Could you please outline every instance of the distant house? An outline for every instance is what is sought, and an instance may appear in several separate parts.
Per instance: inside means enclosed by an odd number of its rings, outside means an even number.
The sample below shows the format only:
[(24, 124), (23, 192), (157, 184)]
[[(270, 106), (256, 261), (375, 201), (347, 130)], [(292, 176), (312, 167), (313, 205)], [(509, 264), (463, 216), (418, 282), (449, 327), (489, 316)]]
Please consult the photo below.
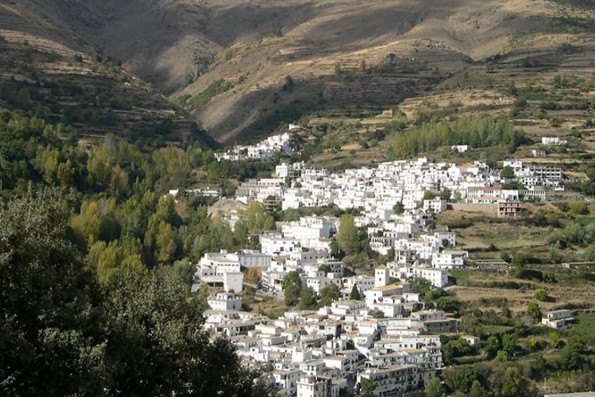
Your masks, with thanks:
[(531, 152), (532, 156), (535, 157), (546, 157), (546, 152), (544, 150), (540, 150), (534, 149)]
[(542, 137), (542, 144), (545, 145), (553, 145), (558, 146), (565, 145), (567, 144), (567, 140), (560, 139), (559, 137)]
[(574, 319), (570, 310), (557, 310), (553, 311), (548, 311), (542, 319), (542, 324), (551, 328), (559, 328), (570, 322), (574, 320)]
[(520, 216), (525, 210), (521, 203), (515, 202), (499, 202), (497, 210), (498, 217), (503, 218), (516, 218)]
[(452, 148), (450, 149), (459, 153), (464, 153), (471, 149), (472, 148), (468, 145), (454, 145), (449, 148)]

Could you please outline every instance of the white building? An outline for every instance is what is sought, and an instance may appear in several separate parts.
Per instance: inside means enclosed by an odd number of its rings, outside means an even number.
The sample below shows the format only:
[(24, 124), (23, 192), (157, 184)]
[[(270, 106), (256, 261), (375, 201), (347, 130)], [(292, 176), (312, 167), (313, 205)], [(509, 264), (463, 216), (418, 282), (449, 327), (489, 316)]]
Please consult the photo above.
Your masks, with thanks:
[(469, 256), (467, 251), (456, 251), (446, 250), (439, 253), (434, 253), (432, 256), (432, 266), (436, 268), (445, 269), (456, 269), (464, 267), (465, 263), (465, 259)]
[(459, 153), (464, 153), (471, 149), (469, 145), (454, 145), (449, 148), (452, 148), (450, 149)]
[(565, 325), (570, 322), (574, 321), (571, 310), (556, 310), (552, 311), (546, 312), (542, 319), (542, 324), (548, 327), (553, 328), (559, 328)]
[(236, 311), (241, 310), (242, 301), (240, 297), (233, 293), (226, 293), (222, 292), (215, 295), (216, 296), (211, 296), (207, 301), (208, 305), (212, 310), (221, 311), (230, 311), (234, 310)]
[(544, 136), (543, 138), (542, 136), (542, 144), (545, 145), (553, 145), (558, 146), (567, 144), (567, 140), (560, 139), (559, 137), (555, 137), (551, 136), (547, 137), (548, 136)]

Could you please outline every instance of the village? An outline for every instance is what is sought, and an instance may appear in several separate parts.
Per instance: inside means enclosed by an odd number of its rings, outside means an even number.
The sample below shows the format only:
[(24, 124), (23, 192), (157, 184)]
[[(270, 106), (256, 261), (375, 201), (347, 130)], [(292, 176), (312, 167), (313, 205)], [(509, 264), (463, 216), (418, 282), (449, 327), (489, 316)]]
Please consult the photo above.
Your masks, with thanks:
[[(440, 335), (458, 332), (459, 320), (428, 303), (420, 291), (412, 291), (412, 282), (423, 279), (433, 288), (444, 288), (449, 286), (448, 270), (466, 267), (469, 252), (457, 248), (456, 233), (435, 227), (435, 215), (446, 210), (453, 202), (496, 206), (498, 217), (518, 217), (524, 212), (523, 201), (546, 201), (548, 190), (563, 189), (561, 169), (550, 167), (530, 167), (517, 160), (504, 162), (515, 173), (506, 177), (479, 161), (458, 165), (420, 159), (382, 163), (375, 168), (346, 169), (343, 173), (313, 168), (301, 162), (279, 164), (271, 178), (250, 180), (240, 184), (234, 200), (240, 207), (256, 200), (268, 209), (284, 210), (334, 205), (342, 210), (355, 211), (354, 226), (366, 231), (370, 248), (389, 260), (375, 268), (372, 274), (356, 274), (332, 255), (332, 239), (342, 225), (340, 219), (332, 216), (304, 216), (295, 221), (277, 223), (276, 230), (259, 235), (259, 249), (208, 253), (198, 262), (193, 287), (195, 293), (204, 285), (211, 286), (204, 326), (214, 336), (225, 336), (233, 341), (240, 355), (251, 365), (270, 369), (270, 382), (281, 395), (303, 397), (339, 396), (343, 390), (361, 390), (382, 396), (399, 396), (408, 391), (418, 390), (434, 378), (443, 365)], [(288, 289), (296, 285), (318, 296), (331, 294), (334, 298), (317, 309), (286, 311), (277, 318), (270, 318), (258, 312), (244, 310), (241, 294), (245, 286), (244, 273), (253, 268), (259, 271), (258, 293), (281, 300)], [(544, 325), (557, 328), (570, 318), (570, 311), (544, 314)], [(222, 218), (233, 228), (239, 218), (237, 211), (233, 210)], [(479, 338), (473, 335), (460, 335), (471, 347), (479, 344)], [(513, 179), (522, 183), (522, 189), (502, 188)]]

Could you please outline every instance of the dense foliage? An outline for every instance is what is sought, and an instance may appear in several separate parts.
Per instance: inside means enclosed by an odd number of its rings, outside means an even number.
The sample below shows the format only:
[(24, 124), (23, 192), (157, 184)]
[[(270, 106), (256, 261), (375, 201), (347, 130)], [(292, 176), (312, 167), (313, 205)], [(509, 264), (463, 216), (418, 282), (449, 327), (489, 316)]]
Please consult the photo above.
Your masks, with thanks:
[(469, 145), (473, 147), (483, 147), (495, 145), (505, 145), (512, 151), (522, 144), (527, 143), (528, 139), (522, 131), (515, 129), (511, 123), (505, 118), (469, 117), (457, 120), (452, 126), (446, 122), (429, 122), (407, 130), (396, 132), (393, 137), (389, 152), (390, 157), (395, 158), (411, 157), (419, 153), (433, 150), (444, 145)]
[(14, 199), (0, 208), (0, 362), (0, 394), (10, 396), (63, 395), (151, 395), (248, 396), (264, 393), (253, 380), (256, 375), (242, 367), (231, 344), (223, 339), (212, 341), (202, 329), (203, 302), (190, 298), (188, 284), (175, 267), (161, 267), (153, 271), (123, 264), (118, 267), (119, 277), (106, 279), (100, 284), (95, 277), (96, 267), (85, 264), (84, 258), (69, 240), (68, 205), (56, 191), (44, 191), (35, 196), (31, 191), (27, 197)]

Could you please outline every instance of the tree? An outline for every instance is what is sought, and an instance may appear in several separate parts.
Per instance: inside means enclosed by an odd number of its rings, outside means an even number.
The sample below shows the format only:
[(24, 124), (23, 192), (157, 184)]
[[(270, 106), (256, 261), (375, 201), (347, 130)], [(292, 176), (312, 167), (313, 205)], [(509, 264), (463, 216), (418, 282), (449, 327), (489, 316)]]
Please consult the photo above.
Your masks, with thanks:
[(468, 365), (463, 365), (456, 367), (450, 367), (446, 368), (443, 372), (443, 378), (446, 384), (450, 389), (460, 391), (467, 393), (469, 390), (474, 380), (477, 380), (478, 375), (472, 366)]
[(329, 306), (333, 302), (339, 300), (341, 296), (340, 290), (336, 284), (331, 284), (321, 289), (320, 294), (321, 299), (320, 302), (321, 306)]
[(527, 313), (533, 320), (537, 321), (541, 320), (542, 316), (542, 313), (539, 306), (536, 302), (530, 302), (528, 305)]
[(160, 272), (140, 273), (129, 269), (106, 288), (106, 299), (103, 305), (105, 323), (110, 382), (106, 390), (107, 395), (227, 395), (232, 396), (251, 395), (252, 375), (243, 367), (230, 342), (223, 339), (209, 340), (209, 335), (202, 330), (202, 303), (196, 300), (189, 299), (189, 290), (184, 280), (169, 266)]
[(514, 178), (515, 176), (514, 170), (513, 168), (509, 166), (504, 166), (506, 167), (503, 167), (500, 173), (501, 178), (510, 179)]
[(499, 350), (496, 355), (495, 358), (495, 360), (501, 362), (505, 362), (509, 361), (510, 357), (510, 355), (504, 350)]
[(282, 287), (284, 291), (284, 300), (286, 305), (291, 306), (295, 305), (299, 301), (301, 293), (301, 280), (298, 273), (296, 271), (292, 271), (285, 275), (282, 282)]
[(512, 355), (516, 349), (517, 342), (518, 338), (516, 334), (512, 334), (508, 333), (503, 336), (502, 341), (502, 350), (506, 352), (508, 355)]
[(444, 388), (438, 378), (434, 378), (429, 382), (425, 385), (425, 396), (428, 397), (440, 397), (444, 396), (445, 392)]
[(261, 203), (257, 201), (252, 201), (246, 210), (242, 217), (244, 220), (248, 230), (250, 234), (255, 235), (261, 234), (263, 231), (270, 230), (274, 229), (274, 219), (272, 215), (266, 211)]
[(396, 253), (394, 247), (391, 247), (387, 252), (387, 258), (390, 262), (391, 261), (395, 260), (395, 257)]
[(373, 311), (372, 309), (369, 313), (372, 317), (377, 319), (381, 319), (385, 317), (384, 312), (380, 311), (382, 310), (375, 309)]
[(300, 304), (299, 306), (301, 310), (309, 310), (317, 308), (317, 304), (316, 294), (313, 289), (308, 287), (303, 289), (300, 296), (299, 300)]
[(542, 288), (541, 288), (534, 290), (534, 298), (539, 301), (546, 302), (547, 302), (551, 299), (546, 290)]
[(394, 210), (395, 214), (399, 214), (397, 215), (403, 214), (403, 213), (405, 209), (404, 204), (400, 201), (398, 201), (393, 207), (393, 212)]
[(409, 281), (410, 283), (410, 288), (411, 292), (416, 293), (424, 294), (432, 288), (431, 282), (425, 279), (425, 278), (418, 277), (414, 277)]
[(436, 196), (432, 191), (426, 190), (425, 192), (424, 190), (423, 200), (431, 200), (435, 198)]
[(493, 335), (489, 336), (486, 342), (486, 347), (485, 347), (488, 358), (491, 359), (495, 357), (499, 350), (500, 350), (501, 346), (500, 342), (497, 336)]
[(354, 284), (350, 293), (349, 298), (351, 300), (360, 300), (361, 298), (360, 294), (359, 289), (357, 286), (357, 284)]
[(569, 204), (569, 213), (573, 215), (588, 215), (590, 211), (589, 212), (589, 207), (586, 202), (574, 201)]
[(5, 207), (0, 207), (0, 332), (0, 395), (72, 395), (84, 393), (100, 395), (102, 382), (106, 374), (106, 347), (95, 329), (101, 321), (93, 307), (98, 288), (93, 275), (85, 266), (75, 248), (66, 238), (66, 224), (69, 214), (67, 204), (56, 191), (42, 191), (36, 195), (13, 200)]
[(448, 312), (454, 313), (458, 315), (462, 308), (463, 304), (458, 298), (451, 296), (443, 296), (437, 299), (436, 304), (438, 309)]
[(469, 397), (489, 397), (488, 393), (478, 380), (474, 380), (472, 384), (468, 394), (466, 395)]
[(156, 257), (159, 263), (170, 263), (173, 261), (173, 257), (176, 250), (176, 245), (172, 228), (170, 224), (163, 221), (158, 224), (158, 231), (156, 237)]
[(561, 360), (563, 361), (565, 368), (572, 369), (579, 369), (584, 359), (581, 354), (585, 349), (585, 343), (576, 336), (571, 336), (568, 340), (561, 352)]
[(501, 393), (502, 397), (516, 397), (520, 396), (523, 388), (523, 378), (519, 370), (515, 367), (509, 367), (505, 370), (504, 374), (501, 387)]
[(473, 350), (467, 341), (459, 337), (457, 337), (452, 339), (447, 342), (442, 344), (441, 349), (443, 353), (444, 361), (448, 364), (452, 362), (454, 358), (463, 356), (471, 354)]
[(318, 269), (318, 271), (323, 272), (324, 272), (326, 276), (326, 274), (331, 272), (332, 269), (331, 269), (330, 265), (326, 264), (322, 264)]
[(439, 197), (443, 200), (450, 200), (452, 194), (451, 190), (445, 187), (444, 187), (440, 193), (440, 195)]
[[(156, 271), (140, 270), (114, 262), (122, 271), (99, 286), (91, 266), (85, 264), (75, 247), (67, 238), (68, 207), (56, 191), (44, 191), (35, 196), (11, 201), (6, 208), (0, 208), (0, 380), (0, 394), (12, 396), (39, 395), (162, 395), (166, 396), (221, 395), (237, 397), (266, 396), (266, 392), (256, 380), (258, 374), (242, 366), (232, 344), (222, 339), (211, 341), (208, 334), (202, 329), (204, 304), (198, 299), (191, 299), (187, 279), (174, 267), (163, 267)], [(97, 261), (108, 248), (113, 249), (109, 256), (130, 258), (136, 242), (121, 240), (116, 244), (93, 244), (89, 260)]]
[(336, 233), (335, 238), (339, 246), (339, 248), (349, 255), (356, 253), (359, 247), (359, 237), (358, 230), (355, 225), (354, 216), (349, 214), (345, 214), (340, 217), (340, 224)]

